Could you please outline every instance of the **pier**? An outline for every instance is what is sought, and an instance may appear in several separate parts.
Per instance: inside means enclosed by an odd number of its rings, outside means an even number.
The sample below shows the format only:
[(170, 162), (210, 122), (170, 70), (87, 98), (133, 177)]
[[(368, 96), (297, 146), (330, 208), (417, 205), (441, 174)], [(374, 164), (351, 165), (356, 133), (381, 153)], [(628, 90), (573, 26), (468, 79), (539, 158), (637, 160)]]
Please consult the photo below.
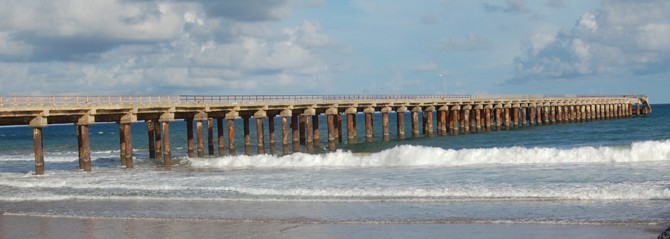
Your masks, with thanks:
[[(642, 95), (594, 96), (487, 96), (465, 95), (372, 95), (208, 96), (183, 95), (179, 96), (16, 96), (0, 97), (0, 125), (28, 125), (32, 130), (35, 155), (35, 172), (39, 175), (44, 173), (44, 154), (42, 132), (50, 124), (72, 123), (76, 125), (79, 150), (79, 166), (84, 171), (91, 171), (89, 126), (98, 122), (116, 122), (119, 127), (119, 163), (128, 170), (134, 168), (131, 124), (144, 121), (147, 125), (150, 158), (161, 159), (168, 168), (171, 164), (170, 123), (176, 120), (185, 120), (187, 129), (187, 153), (190, 158), (212, 156), (236, 155), (235, 119), (242, 118), (243, 128), (244, 154), (250, 155), (252, 144), (251, 120), (255, 121), (255, 146), (259, 154), (275, 153), (276, 140), (280, 141), (283, 154), (287, 154), (290, 144), (295, 151), (301, 145), (306, 146), (308, 150), (321, 140), (319, 126), (326, 124), (328, 149), (335, 150), (338, 144), (351, 144), (371, 142), (375, 139), (373, 127), (381, 127), (381, 139), (385, 141), (391, 140), (392, 134), (399, 139), (410, 137), (456, 136), (460, 134), (557, 124), (625, 118), (650, 114), (652, 111), (647, 96)], [(358, 137), (357, 117), (364, 117), (365, 136)], [(396, 129), (389, 129), (390, 112), (396, 112)], [(410, 119), (411, 127), (408, 135), (405, 128), (405, 121)], [(373, 114), (381, 114), (381, 122), (374, 122)], [(280, 117), (280, 126), (275, 125), (275, 117)], [(325, 115), (325, 122), (319, 122), (319, 115)], [(269, 133), (269, 138), (265, 138), (266, 129)], [(207, 144), (203, 141), (207, 133)], [(214, 123), (217, 129), (214, 137)], [(269, 145), (269, 152), (264, 148)]]

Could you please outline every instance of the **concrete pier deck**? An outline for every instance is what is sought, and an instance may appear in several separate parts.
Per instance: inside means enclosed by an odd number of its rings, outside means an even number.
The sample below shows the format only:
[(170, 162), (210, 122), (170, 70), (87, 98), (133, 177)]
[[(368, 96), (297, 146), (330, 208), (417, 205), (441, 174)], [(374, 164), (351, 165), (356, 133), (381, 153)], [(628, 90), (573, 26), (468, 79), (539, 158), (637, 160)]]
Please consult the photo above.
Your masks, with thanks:
[[(0, 125), (27, 125), (32, 128), (34, 139), (36, 174), (42, 174), (44, 170), (42, 142), (42, 129), (50, 124), (72, 123), (77, 125), (80, 160), (80, 167), (86, 171), (91, 171), (88, 126), (100, 122), (115, 122), (119, 124), (120, 162), (126, 168), (133, 168), (130, 124), (140, 121), (147, 121), (151, 157), (162, 158), (167, 166), (171, 162), (169, 134), (170, 122), (180, 119), (187, 121), (188, 157), (205, 157), (203, 123), (207, 124), (208, 154), (214, 155), (212, 124), (217, 123), (217, 147), (220, 155), (224, 155), (226, 143), (223, 129), (227, 126), (228, 153), (235, 154), (235, 134), (234, 119), (243, 118), (245, 154), (250, 154), (251, 138), (250, 120), (254, 118), (256, 125), (256, 143), (259, 153), (265, 153), (264, 122), (267, 122), (271, 144), (276, 138), (274, 121), (265, 118), (281, 117), (281, 145), (287, 148), (290, 140), (295, 147), (301, 143), (309, 147), (320, 138), (318, 115), (326, 114), (329, 149), (334, 149), (336, 144), (343, 143), (343, 126), (346, 131), (348, 144), (358, 142), (356, 119), (358, 114), (365, 114), (365, 142), (373, 141), (374, 126), (382, 127), (383, 140), (390, 139), (389, 112), (397, 112), (397, 137), (405, 138), (405, 115), (410, 114), (412, 137), (454, 134), (461, 132), (476, 132), (493, 129), (504, 129), (561, 123), (569, 123), (646, 115), (652, 112), (647, 96), (641, 95), (597, 96), (547, 96), (541, 95), (505, 96), (449, 95), (330, 95), (206, 96), (183, 95), (179, 96), (18, 96), (0, 97)], [(372, 113), (382, 113), (382, 122), (374, 123)], [(196, 126), (196, 143), (193, 137), (193, 121)]]

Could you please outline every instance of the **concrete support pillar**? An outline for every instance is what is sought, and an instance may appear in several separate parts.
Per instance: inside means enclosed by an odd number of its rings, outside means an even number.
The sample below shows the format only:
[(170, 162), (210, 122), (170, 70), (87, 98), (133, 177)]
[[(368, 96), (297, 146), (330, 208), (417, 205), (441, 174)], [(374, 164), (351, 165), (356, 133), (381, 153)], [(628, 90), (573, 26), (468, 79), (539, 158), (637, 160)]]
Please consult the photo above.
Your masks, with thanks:
[(528, 111), (529, 109), (529, 125), (531, 126), (535, 126), (536, 124), (536, 112), (537, 110), (535, 105), (534, 104), (530, 106), (529, 105)]
[(636, 115), (639, 116), (641, 115), (641, 110), (642, 106), (641, 108), (642, 104), (641, 103), (637, 103), (636, 106)]
[(486, 129), (489, 130), (491, 129), (492, 125), (492, 116), (491, 114), (492, 108), (489, 108), (488, 105), (486, 109), (485, 107), (485, 113), (486, 125)]
[(389, 121), (388, 116), (388, 111), (382, 111), (382, 129), (383, 141), (389, 141), (390, 139)]
[[(90, 146), (89, 133), (89, 129), (88, 125), (78, 125), (78, 141), (81, 142), (79, 150), (80, 158), (80, 165), (83, 170), (87, 172), (91, 172), (91, 167)], [(153, 143), (153, 139), (149, 141)], [(149, 124), (152, 125), (154, 124)]]
[(341, 113), (338, 113), (336, 116), (335, 121), (336, 119), (335, 126), (336, 132), (335, 130), (337, 141), (340, 143), (344, 142), (343, 141), (343, 136), (342, 138), (343, 133), (342, 128), (342, 122), (343, 122)]
[[(329, 144), (333, 144), (336, 142), (335, 133), (335, 125), (334, 127), (335, 119), (335, 115), (333, 114), (327, 114), (328, 135), (328, 142)], [(366, 115), (366, 128), (367, 126), (367, 113)]]
[(499, 106), (495, 108), (495, 118), (496, 130), (500, 130), (502, 128), (503, 122), (502, 116), (503, 110), (502, 106)]
[(153, 121), (154, 125), (154, 145), (155, 153), (157, 158), (162, 156), (162, 145), (163, 147), (162, 139), (162, 135), (161, 130), (162, 132), (162, 126), (161, 121), (160, 123), (158, 119)]
[(228, 118), (227, 119), (228, 137), (229, 151), (230, 155), (236, 155), (235, 142), (235, 134), (234, 119)]
[(426, 120), (424, 127), (425, 133), (425, 135), (431, 137), (434, 135), (433, 122), (433, 111), (431, 110), (427, 111), (424, 111), (423, 113)]
[(451, 119), (450, 130), (452, 134), (453, 135), (454, 135), (458, 134), (459, 130), (459, 128), (460, 106), (452, 106), (451, 109)]
[(550, 117), (549, 117), (551, 125), (552, 124), (556, 124), (556, 106), (552, 104), (550, 107)]
[(350, 144), (354, 144), (357, 142), (356, 135), (355, 120), (356, 122), (356, 114), (354, 113), (350, 113), (348, 114), (347, 115), (347, 143)]
[(298, 146), (300, 142), (300, 129), (299, 131), (300, 125), (299, 127), (300, 122), (299, 118), (300, 118), (299, 114), (293, 114), (291, 117), (291, 130), (292, 142), (294, 150), (297, 150)]
[[(155, 137), (154, 124), (152, 120), (146, 120), (145, 122), (147, 126), (148, 143), (149, 151), (149, 158), (154, 159), (156, 158), (155, 143)], [(80, 127), (78, 125), (78, 131)], [(80, 153), (81, 155), (81, 150)]]
[(519, 116), (520, 112), (519, 107), (515, 106), (514, 108), (513, 106), (513, 113), (512, 111), (513, 117), (513, 121), (514, 127), (519, 127), (520, 123)]
[(270, 115), (267, 117), (268, 121), (269, 139), (270, 150), (270, 154), (276, 155), (276, 149), (275, 151), (276, 145), (276, 136), (275, 121), (276, 115), (272, 114), (274, 115)]
[(123, 127), (124, 135), (125, 155), (125, 165), (127, 169), (131, 169), (134, 168), (132, 144), (132, 140), (131, 127), (130, 123), (122, 123)]
[(224, 156), (225, 154), (225, 148), (224, 129), (223, 118), (217, 118), (217, 143), (218, 155), (220, 156)]
[(254, 119), (256, 119), (256, 126), (257, 140), (257, 144), (258, 154), (265, 154), (264, 141), (264, 118), (260, 117)]
[(298, 116), (299, 120), (299, 126), (300, 144), (305, 145), (306, 141), (306, 133), (305, 118), (302, 114)]
[(162, 134), (164, 138), (163, 143), (164, 144), (163, 151), (163, 158), (164, 164), (166, 167), (170, 167), (172, 163), (171, 160), (170, 136), (169, 126), (169, 122), (165, 121), (160, 123), (162, 123)]
[(462, 115), (463, 115), (461, 124), (462, 132), (466, 133), (470, 132), (470, 110), (468, 106), (466, 106), (462, 111)]
[(205, 154), (204, 153), (204, 144), (203, 125), (203, 121), (197, 119), (196, 124), (197, 146), (197, 154), (199, 158), (203, 158)]
[(504, 125), (505, 129), (510, 129), (511, 127), (511, 112), (510, 114), (511, 109), (509, 105), (506, 105), (503, 110), (504, 118)]
[(312, 116), (310, 115), (304, 115), (305, 128), (306, 132), (306, 143), (309, 144), (313, 144), (313, 135), (312, 120)]
[(550, 124), (549, 113), (550, 112), (549, 107), (545, 105), (543, 108), (543, 116), (544, 124)]
[(250, 116), (242, 116), (243, 120), (243, 124), (244, 142), (245, 154), (247, 155), (251, 155), (251, 149), (250, 126)]
[(632, 117), (633, 113), (633, 107), (632, 103), (628, 103), (627, 105), (628, 109), (627, 114), (628, 117)]
[(36, 175), (43, 175), (44, 173), (44, 164), (43, 143), (43, 137), (42, 128), (40, 127), (34, 127), (33, 129), (32, 127), (33, 135), (34, 150), (35, 162), (35, 171)]
[(214, 146), (213, 127), (213, 119), (211, 118), (210, 117), (207, 121), (207, 126), (208, 144), (208, 154), (210, 155), (214, 155)]
[(419, 137), (419, 113), (420, 109), (414, 108), (416, 109), (413, 109), (411, 114), (412, 118), (411, 131), (412, 129), (412, 137)]
[(525, 127), (527, 124), (527, 115), (526, 111), (527, 107), (525, 105), (521, 105), (520, 108), (520, 125), (521, 127)]
[(438, 125), (439, 135), (441, 136), (445, 136), (447, 133), (447, 110), (442, 110), (438, 111)]
[(319, 124), (319, 118), (317, 114), (316, 114), (312, 116), (312, 130), (313, 140), (317, 145), (320, 141)]
[(480, 131), (481, 129), (481, 108), (475, 108), (475, 125), (476, 131)]
[(288, 116), (281, 116), (282, 134), (282, 146), (288, 146), (288, 140), (289, 136), (288, 129)]
[(471, 132), (477, 131), (476, 130), (476, 124), (477, 118), (475, 117), (475, 113), (477, 110), (473, 107), (470, 111), (470, 120), (469, 125), (470, 123), (470, 128)]
[(119, 123), (119, 136), (120, 156), (120, 162), (122, 167), (125, 167), (126, 165), (125, 157), (126, 151), (124, 131), (124, 127), (122, 123)]
[(366, 137), (366, 142), (372, 142), (374, 136), (373, 121), (373, 113), (371, 112), (365, 112), (365, 119)]
[(562, 107), (563, 106), (559, 105), (557, 106), (556, 107), (556, 122), (560, 124), (561, 123), (563, 123), (563, 114), (562, 116), (563, 112)]
[(193, 138), (193, 123), (192, 119), (186, 119), (185, 121), (187, 129), (187, 153), (189, 158), (191, 158), (195, 157), (194, 143)]
[(397, 135), (399, 139), (404, 139), (405, 137), (405, 131), (404, 122), (406, 109), (404, 108), (396, 110), (397, 114)]

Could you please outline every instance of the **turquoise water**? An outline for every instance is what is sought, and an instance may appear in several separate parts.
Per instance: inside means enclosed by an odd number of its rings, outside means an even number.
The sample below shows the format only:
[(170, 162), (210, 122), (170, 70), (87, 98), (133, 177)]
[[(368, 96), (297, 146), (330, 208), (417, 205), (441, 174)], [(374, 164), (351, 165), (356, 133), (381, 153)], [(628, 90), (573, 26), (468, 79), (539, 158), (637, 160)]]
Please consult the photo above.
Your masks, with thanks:
[[(185, 122), (171, 122), (172, 151), (176, 164), (167, 171), (160, 162), (148, 159), (146, 125), (138, 122), (132, 127), (136, 169), (122, 170), (118, 159), (118, 126), (114, 124), (97, 124), (90, 127), (93, 165), (93, 172), (85, 173), (78, 170), (75, 127), (71, 125), (52, 125), (44, 130), (46, 175), (35, 177), (32, 152), (32, 131), (26, 127), (0, 127), (0, 210), (5, 213), (47, 215), (285, 221), (366, 222), (437, 222), (576, 223), (663, 223), (670, 221), (670, 175), (667, 170), (670, 159), (670, 105), (653, 105), (654, 113), (644, 117), (533, 127), (459, 135), (412, 138), (407, 114), (404, 140), (396, 139), (394, 114), (390, 115), (391, 140), (385, 143), (381, 138), (381, 127), (376, 127), (374, 143), (364, 143), (363, 115), (358, 115), (358, 144), (340, 144), (334, 153), (327, 150), (325, 118), (320, 119), (321, 142), (316, 145), (313, 153), (303, 153), (306, 149), (302, 146), (294, 154), (186, 158)], [(236, 140), (238, 153), (244, 152), (240, 127)], [(380, 122), (381, 115), (377, 114), (375, 123)], [(256, 141), (252, 130), (252, 145)], [(277, 131), (278, 143), (282, 132)]]

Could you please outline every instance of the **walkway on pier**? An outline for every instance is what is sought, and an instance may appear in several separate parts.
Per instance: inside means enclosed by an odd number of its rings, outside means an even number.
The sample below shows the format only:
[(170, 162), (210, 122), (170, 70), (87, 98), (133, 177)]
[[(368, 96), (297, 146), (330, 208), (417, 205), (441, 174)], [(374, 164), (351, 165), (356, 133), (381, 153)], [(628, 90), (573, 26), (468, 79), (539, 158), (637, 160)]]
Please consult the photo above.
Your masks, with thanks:
[[(347, 143), (358, 143), (356, 118), (360, 114), (364, 115), (366, 143), (374, 139), (374, 125), (381, 125), (382, 140), (390, 140), (389, 112), (397, 112), (396, 137), (404, 139), (406, 131), (404, 127), (406, 115), (410, 115), (412, 137), (442, 135), (529, 126), (620, 118), (649, 114), (652, 110), (645, 95), (597, 96), (484, 96), (462, 95), (340, 95), (322, 96), (298, 95), (294, 96), (43, 96), (22, 96), (0, 97), (0, 125), (28, 125), (33, 129), (36, 174), (44, 174), (42, 131), (48, 124), (61, 123), (72, 123), (77, 125), (80, 167), (87, 172), (91, 170), (90, 148), (88, 126), (98, 122), (115, 122), (119, 124), (120, 160), (124, 167), (133, 168), (132, 148), (130, 124), (140, 121), (147, 121), (150, 158), (162, 157), (166, 166), (171, 165), (170, 122), (179, 119), (186, 121), (188, 157), (195, 157), (196, 147), (198, 157), (205, 157), (203, 127), (206, 122), (208, 138), (208, 154), (214, 155), (213, 125), (216, 120), (218, 155), (224, 156), (227, 144), (229, 154), (236, 154), (235, 143), (235, 119), (243, 118), (244, 152), (250, 155), (251, 141), (250, 120), (255, 120), (257, 152), (261, 154), (265, 153), (264, 121), (268, 121), (269, 141), (273, 152), (276, 136), (275, 117), (281, 117), (281, 141), (283, 152), (287, 153), (290, 140), (295, 150), (301, 143), (309, 148), (319, 141), (319, 115), (325, 114), (326, 118), (328, 148), (334, 151), (336, 144), (344, 142), (343, 127), (346, 127)], [(374, 124), (373, 113), (381, 113), (381, 123)], [(193, 122), (195, 122), (196, 144), (193, 137)], [(228, 131), (226, 144), (224, 128)]]

